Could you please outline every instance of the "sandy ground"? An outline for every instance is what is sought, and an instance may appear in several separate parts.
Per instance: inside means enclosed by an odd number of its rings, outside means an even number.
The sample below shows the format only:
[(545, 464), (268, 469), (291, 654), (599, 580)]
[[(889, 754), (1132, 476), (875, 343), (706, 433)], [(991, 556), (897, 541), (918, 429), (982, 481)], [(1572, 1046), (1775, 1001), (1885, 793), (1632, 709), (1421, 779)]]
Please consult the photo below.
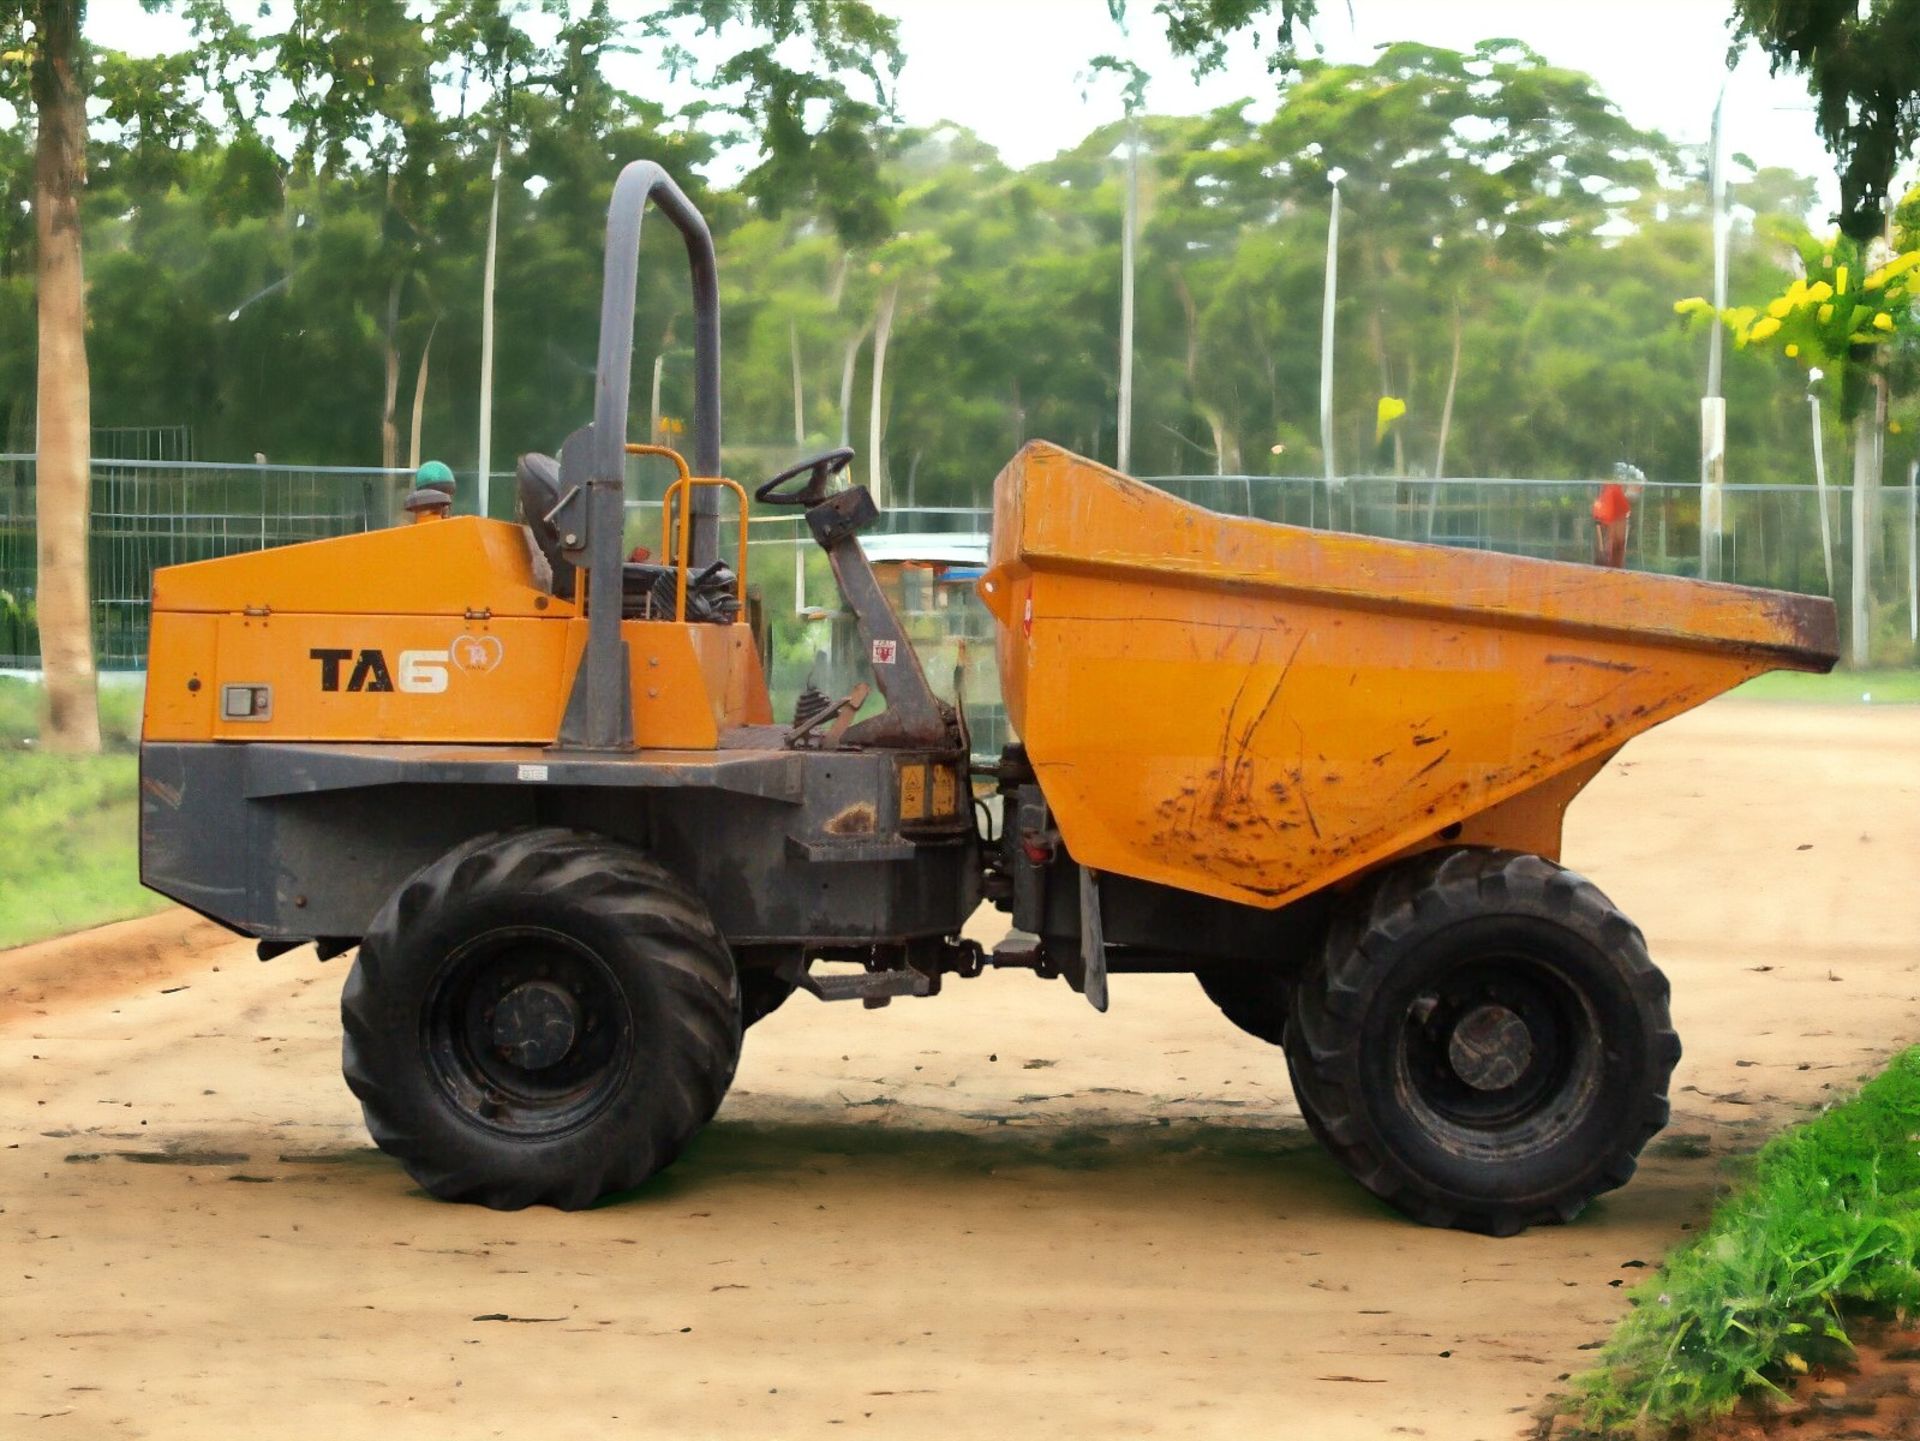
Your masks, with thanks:
[(1501, 1241), (1419, 1229), (1385, 1212), (1339, 1174), (1305, 1136), (1277, 1053), (1229, 1028), (1186, 977), (1119, 978), (1105, 1018), (1062, 987), (1012, 973), (952, 984), (942, 1000), (870, 1012), (798, 999), (750, 1035), (738, 1083), (719, 1120), (680, 1164), (643, 1192), (588, 1214), (500, 1214), (432, 1203), (368, 1144), (338, 1070), (336, 999), (347, 968), (299, 954), (265, 965), (174, 915), (0, 958), (0, 1256), (0, 1435), (50, 1438), (454, 1435), (846, 1436), (1512, 1437), (1621, 1311), (1623, 1288), (1706, 1213), (1728, 1160), (1920, 1032), (1920, 709), (1836, 710), (1722, 702), (1633, 744), (1573, 811), (1567, 854), (1642, 922), (1671, 977), (1687, 1055), (1675, 1080), (1675, 1119), (1634, 1182), (1573, 1225)]

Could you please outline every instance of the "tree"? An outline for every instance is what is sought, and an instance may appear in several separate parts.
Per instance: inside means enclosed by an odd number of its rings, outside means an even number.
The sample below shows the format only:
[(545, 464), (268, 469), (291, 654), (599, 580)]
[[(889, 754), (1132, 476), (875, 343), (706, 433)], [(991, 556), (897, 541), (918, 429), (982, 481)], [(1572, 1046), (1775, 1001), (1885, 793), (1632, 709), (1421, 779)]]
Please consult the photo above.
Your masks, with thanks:
[[(1163, 22), (1173, 54), (1191, 61), (1197, 75), (1217, 70), (1224, 64), (1229, 41), (1243, 31), (1256, 30), (1256, 45), (1260, 44), (1258, 28), (1263, 22), (1272, 26), (1270, 63), (1277, 68), (1290, 60), (1297, 28), (1311, 21), (1318, 8), (1318, 0), (1152, 0), (1151, 10)], [(1123, 24), (1130, 9), (1129, 0), (1107, 0), (1114, 20)]]
[(1816, 127), (1840, 166), (1841, 206), (1837, 219), (1841, 232), (1862, 246), (1879, 237), (1885, 224), (1891, 184), (1898, 165), (1913, 152), (1920, 128), (1920, 0), (1735, 0), (1729, 66), (1736, 65), (1742, 44), (1751, 39), (1767, 51), (1774, 73), (1790, 68), (1803, 71), (1816, 104)]
[(90, 398), (86, 340), (86, 309), (79, 196), (86, 179), (86, 91), (80, 30), (85, 0), (38, 0), (24, 9), (33, 26), (28, 52), (32, 106), (38, 125), (33, 189), (37, 249), (37, 606), (45, 684), (43, 740), (49, 750), (65, 753), (97, 753), (100, 743), (88, 579), (88, 533), (90, 513)]

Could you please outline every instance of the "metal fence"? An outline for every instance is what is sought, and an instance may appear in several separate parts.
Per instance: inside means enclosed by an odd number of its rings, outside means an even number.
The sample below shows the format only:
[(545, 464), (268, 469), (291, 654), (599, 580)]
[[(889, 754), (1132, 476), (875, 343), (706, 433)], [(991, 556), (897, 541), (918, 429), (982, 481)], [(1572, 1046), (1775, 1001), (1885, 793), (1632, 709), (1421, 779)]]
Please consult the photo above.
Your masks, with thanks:
[[(139, 669), (145, 665), (151, 575), (156, 568), (388, 525), (411, 473), (373, 469), (210, 464), (176, 460), (96, 459), (92, 473), (90, 561), (97, 664), (103, 669)], [(32, 455), (0, 454), (0, 668), (35, 668), (38, 662), (38, 635), (35, 620), (35, 463)]]
[[(91, 560), (99, 665), (110, 670), (144, 665), (150, 574), (158, 567), (387, 525), (396, 520), (409, 473), (365, 468), (211, 464), (177, 460), (102, 459), (94, 462)], [(1332, 484), (1310, 477), (1172, 476), (1150, 482), (1210, 509), (1304, 526), (1574, 561), (1590, 559), (1596, 482), (1351, 477)], [(1852, 493), (1846, 486), (1813, 486), (1726, 486), (1721, 579), (1836, 597), (1847, 629), (1853, 572)], [(1920, 528), (1912, 474), (1871, 494), (1866, 524), (1865, 625), (1877, 663), (1920, 663)], [(30, 455), (0, 454), (0, 668), (33, 668), (39, 641), (34, 626), (34, 461)], [(1693, 483), (1649, 483), (1634, 505), (1626, 564), (1647, 571), (1697, 576), (1700, 569), (1699, 487)], [(775, 616), (793, 612), (794, 603), (826, 604), (831, 584), (795, 516), (761, 512), (753, 528), (754, 571)], [(881, 519), (883, 533), (984, 533), (990, 512), (976, 507), (891, 508)], [(633, 538), (649, 543), (659, 534), (658, 501), (630, 505)], [(493, 513), (504, 514), (511, 507), (512, 475), (492, 478)], [(657, 477), (637, 471), (644, 490)]]

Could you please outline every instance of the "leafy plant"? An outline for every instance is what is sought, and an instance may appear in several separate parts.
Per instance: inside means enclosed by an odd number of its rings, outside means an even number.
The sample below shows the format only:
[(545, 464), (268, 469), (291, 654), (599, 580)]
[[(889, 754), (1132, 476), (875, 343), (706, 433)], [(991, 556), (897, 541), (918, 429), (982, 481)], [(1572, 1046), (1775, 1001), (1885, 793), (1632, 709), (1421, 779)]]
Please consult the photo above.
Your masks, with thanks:
[(1904, 1052), (1852, 1099), (1776, 1139), (1759, 1153), (1748, 1182), (1723, 1203), (1702, 1235), (1673, 1254), (1632, 1296), (1634, 1306), (1601, 1353), (1599, 1367), (1578, 1382), (1582, 1420), (1602, 1435), (1653, 1434), (1727, 1413), (1743, 1395), (1782, 1393), (1781, 1381), (1816, 1364), (1844, 1361), (1852, 1350), (1846, 1322), (1862, 1315), (1908, 1315), (1920, 1306), (1920, 1047)]
[[(1887, 256), (1884, 246), (1864, 247), (1838, 233), (1824, 242), (1809, 236), (1800, 245), (1803, 274), (1763, 305), (1730, 306), (1718, 315), (1740, 348), (1751, 346), (1774, 350), (1823, 375), (1843, 376), (1851, 366), (1880, 364), (1877, 349), (1912, 331), (1916, 321), (1914, 287), (1920, 284), (1920, 248)], [(1693, 319), (1713, 315), (1712, 304), (1697, 296), (1675, 301), (1675, 312)]]

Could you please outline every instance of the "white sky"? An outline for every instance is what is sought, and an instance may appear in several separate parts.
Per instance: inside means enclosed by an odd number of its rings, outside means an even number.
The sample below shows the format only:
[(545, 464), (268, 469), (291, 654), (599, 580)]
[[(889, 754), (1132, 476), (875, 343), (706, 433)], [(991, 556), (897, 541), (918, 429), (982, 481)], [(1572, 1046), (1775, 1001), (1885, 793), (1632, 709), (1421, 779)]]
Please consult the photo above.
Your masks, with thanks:
[[(1822, 178), (1825, 210), (1838, 198), (1801, 79), (1771, 78), (1763, 58), (1751, 52), (1730, 78), (1726, 69), (1728, 0), (1350, 0), (1321, 0), (1322, 14), (1306, 43), (1334, 61), (1368, 61), (1377, 45), (1404, 38), (1463, 50), (1483, 38), (1512, 36), (1529, 44), (1554, 64), (1590, 72), (1630, 121), (1688, 145), (1705, 143), (1718, 87), (1727, 80), (1727, 151)], [(1102, 51), (1126, 54), (1155, 76), (1148, 105), (1161, 113), (1196, 113), (1244, 96), (1263, 101), (1274, 93), (1262, 53), (1245, 40), (1236, 45), (1226, 70), (1198, 82), (1169, 54), (1148, 0), (1130, 0), (1131, 35), (1124, 35), (1109, 21), (1106, 0), (875, 0), (899, 18), (907, 62), (897, 90), (901, 116), (912, 125), (953, 120), (977, 132), (1016, 166), (1046, 158), (1119, 112), (1117, 83), (1104, 78), (1085, 99), (1087, 62)], [(148, 16), (136, 0), (93, 0), (86, 27), (95, 40), (141, 52), (186, 44), (185, 27), (171, 15)], [(635, 92), (669, 100), (666, 80), (637, 58), (614, 64), (619, 82)], [(647, 0), (614, 0), (615, 12), (641, 13)], [(236, 7), (252, 12), (258, 0), (236, 0)]]

